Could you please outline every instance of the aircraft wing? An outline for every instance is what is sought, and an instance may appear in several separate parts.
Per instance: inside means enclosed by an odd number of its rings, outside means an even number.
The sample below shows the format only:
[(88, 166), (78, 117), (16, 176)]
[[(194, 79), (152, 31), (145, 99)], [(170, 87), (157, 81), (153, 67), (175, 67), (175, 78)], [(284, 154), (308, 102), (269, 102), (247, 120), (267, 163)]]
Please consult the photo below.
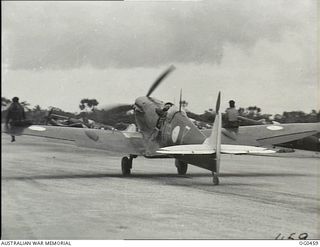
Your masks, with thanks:
[[(320, 123), (294, 123), (290, 124), (268, 125), (246, 126), (240, 126), (238, 132), (236, 133), (227, 129), (222, 129), (222, 143), (225, 144), (239, 145), (260, 146), (268, 146), (280, 144), (300, 139), (314, 135), (320, 132)], [(210, 128), (201, 132), (206, 136), (209, 136), (211, 132)]]
[[(165, 147), (158, 150), (157, 152), (162, 154), (173, 155), (178, 155), (199, 154), (212, 154), (216, 153), (216, 150), (212, 149), (212, 147), (208, 145), (204, 144), (198, 144), (194, 145), (181, 145)], [(267, 149), (268, 148), (250, 146), (238, 145), (226, 145), (222, 144), (221, 147), (221, 153), (226, 154), (265, 154), (276, 153), (274, 152), (276, 151)]]
[(138, 155), (143, 155), (145, 150), (145, 145), (144, 145), (142, 136), (139, 132), (110, 130), (94, 129), (84, 128), (62, 127), (55, 126), (37, 125), (32, 125), (28, 127), (15, 127), (10, 130), (6, 129), (3, 125), (2, 131), (9, 134), (20, 135), (25, 135), (34, 136), (59, 140), (69, 141), (73, 143), (78, 146), (83, 147), (105, 150), (127, 155), (129, 154)]

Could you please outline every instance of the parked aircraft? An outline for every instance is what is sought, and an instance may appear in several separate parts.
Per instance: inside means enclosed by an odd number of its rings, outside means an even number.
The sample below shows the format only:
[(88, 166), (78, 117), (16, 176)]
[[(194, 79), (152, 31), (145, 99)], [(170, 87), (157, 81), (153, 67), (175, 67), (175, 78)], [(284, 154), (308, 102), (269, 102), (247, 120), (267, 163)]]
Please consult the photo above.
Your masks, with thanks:
[(272, 146), (278, 144), (296, 140), (313, 135), (320, 132), (320, 123), (247, 126), (239, 127), (238, 131), (222, 128), (220, 106), (221, 96), (219, 91), (215, 109), (216, 115), (212, 130), (201, 131), (197, 128), (182, 109), (169, 102), (162, 101), (150, 96), (163, 80), (175, 67), (169, 67), (153, 84), (145, 96), (138, 97), (133, 105), (128, 105), (128, 109), (133, 108), (137, 125), (125, 131), (50, 126), (42, 125), (34, 125), (23, 127), (13, 127), (6, 130), (7, 133), (17, 135), (27, 135), (67, 140), (72, 142), (79, 146), (107, 150), (125, 155), (122, 159), (121, 164), (122, 174), (128, 176), (131, 172), (133, 159), (140, 155), (149, 158), (174, 158), (178, 174), (182, 175), (187, 173), (188, 164), (194, 165), (212, 171), (214, 185), (219, 185), (220, 157), (222, 153), (235, 154), (262, 154), (275, 152)]
[[(314, 135), (292, 141), (286, 142), (280, 144), (276, 144), (277, 147), (284, 147), (285, 149), (280, 150), (284, 152), (289, 151), (293, 152), (295, 148), (296, 149), (313, 151), (320, 152), (320, 132), (319, 132)], [(200, 122), (202, 124), (200, 125), (211, 123), (213, 122), (215, 117), (215, 113), (213, 112), (207, 112), (203, 114), (196, 114), (192, 112), (188, 111), (190, 112), (186, 112), (188, 117), (198, 121), (198, 126)], [(267, 123), (265, 119), (259, 120), (255, 120), (245, 117), (241, 116), (237, 116), (241, 126), (242, 125), (247, 126), (254, 125), (257, 127), (256, 125), (270, 125), (271, 123)], [(273, 121), (271, 122), (275, 126), (280, 125), (280, 123)], [(207, 132), (207, 136), (210, 131), (204, 131)], [(278, 127), (274, 127), (272, 128), (276, 128)]]

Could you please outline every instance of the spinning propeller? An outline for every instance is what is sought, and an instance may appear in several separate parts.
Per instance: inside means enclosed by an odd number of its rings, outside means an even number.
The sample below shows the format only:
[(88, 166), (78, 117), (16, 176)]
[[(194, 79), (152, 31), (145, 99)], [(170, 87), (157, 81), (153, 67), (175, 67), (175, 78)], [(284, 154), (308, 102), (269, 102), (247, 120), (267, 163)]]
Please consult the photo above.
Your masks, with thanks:
[(172, 64), (168, 69), (161, 74), (152, 85), (149, 90), (147, 94), (146, 95), (148, 98), (152, 93), (160, 84), (175, 68)]
[[(152, 94), (161, 83), (175, 68), (176, 67), (172, 65), (162, 73), (153, 83), (149, 89), (146, 95), (148, 98)], [(128, 111), (133, 109), (133, 105), (131, 104), (117, 104), (115, 107), (115, 105), (103, 108), (100, 110), (119, 112)]]

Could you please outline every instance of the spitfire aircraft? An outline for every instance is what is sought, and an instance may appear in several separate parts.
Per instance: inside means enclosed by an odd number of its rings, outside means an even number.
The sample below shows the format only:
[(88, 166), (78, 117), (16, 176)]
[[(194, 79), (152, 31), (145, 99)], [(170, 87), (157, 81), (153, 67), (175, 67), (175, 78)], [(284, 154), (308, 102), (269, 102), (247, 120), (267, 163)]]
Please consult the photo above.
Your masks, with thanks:
[(128, 176), (131, 172), (133, 159), (139, 156), (143, 156), (147, 158), (174, 158), (178, 174), (183, 175), (187, 173), (188, 163), (211, 171), (213, 176), (213, 184), (219, 184), (219, 177), (221, 154), (267, 154), (276, 152), (272, 146), (308, 137), (320, 132), (320, 123), (243, 126), (236, 131), (223, 128), (220, 108), (221, 94), (218, 93), (215, 110), (216, 114), (212, 129), (202, 131), (195, 126), (181, 107), (168, 102), (164, 102), (150, 96), (163, 80), (175, 67), (170, 67), (155, 81), (145, 96), (138, 97), (133, 104), (128, 105), (128, 109), (133, 109), (135, 115), (136, 125), (132, 126), (125, 131), (82, 128), (64, 127), (41, 125), (31, 125), (22, 127), (12, 126), (4, 131), (13, 135), (29, 135), (70, 141), (78, 146), (112, 151), (124, 155), (121, 162), (122, 174)]

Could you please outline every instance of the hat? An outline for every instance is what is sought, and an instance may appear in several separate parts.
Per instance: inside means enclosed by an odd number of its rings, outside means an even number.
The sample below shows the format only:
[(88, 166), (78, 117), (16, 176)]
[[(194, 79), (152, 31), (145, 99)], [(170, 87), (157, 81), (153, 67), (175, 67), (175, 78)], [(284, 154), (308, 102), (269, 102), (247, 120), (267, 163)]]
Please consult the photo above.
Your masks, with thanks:
[(235, 104), (235, 101), (234, 100), (230, 100), (229, 103), (230, 104)]
[(13, 97), (12, 100), (14, 102), (18, 102), (19, 100), (19, 98), (17, 97)]

